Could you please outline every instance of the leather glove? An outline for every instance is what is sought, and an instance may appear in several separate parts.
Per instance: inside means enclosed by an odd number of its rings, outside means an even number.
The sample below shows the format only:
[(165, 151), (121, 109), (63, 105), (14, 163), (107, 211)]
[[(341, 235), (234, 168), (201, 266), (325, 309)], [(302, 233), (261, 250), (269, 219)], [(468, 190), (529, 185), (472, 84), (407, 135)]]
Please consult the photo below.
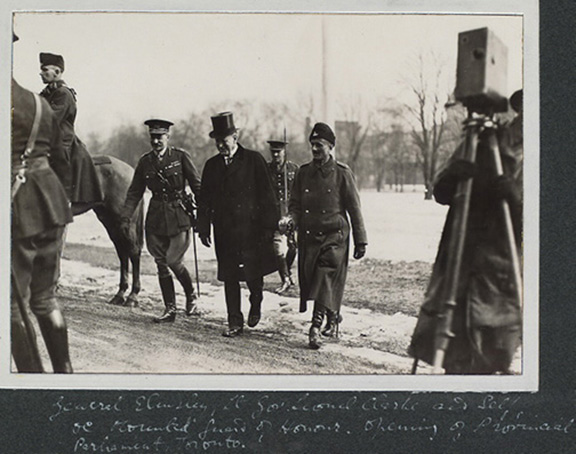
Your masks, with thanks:
[(278, 223), (278, 229), (281, 234), (285, 234), (289, 231), (293, 229), (294, 225), (294, 223), (291, 217), (289, 216), (283, 216)]
[(355, 247), (353, 255), (354, 259), (360, 259), (365, 256), (366, 252), (366, 249), (367, 245), (365, 244), (359, 244), (355, 246)]
[(210, 247), (211, 245), (211, 240), (210, 235), (207, 235), (199, 234), (200, 240), (205, 247)]

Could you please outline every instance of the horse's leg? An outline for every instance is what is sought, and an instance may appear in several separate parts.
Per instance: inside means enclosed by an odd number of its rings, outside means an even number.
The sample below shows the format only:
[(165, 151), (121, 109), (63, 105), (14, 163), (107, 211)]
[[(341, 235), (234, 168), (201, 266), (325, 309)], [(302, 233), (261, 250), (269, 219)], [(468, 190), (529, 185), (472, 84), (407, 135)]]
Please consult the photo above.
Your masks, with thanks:
[(136, 307), (138, 304), (137, 296), (141, 289), (140, 272), (140, 263), (143, 244), (144, 217), (143, 212), (143, 204), (141, 201), (132, 217), (129, 242), (129, 256), (132, 267), (132, 289), (126, 300), (126, 306), (132, 307)]
[(109, 302), (111, 304), (120, 305), (124, 305), (125, 301), (124, 296), (128, 288), (129, 251), (127, 245), (127, 240), (121, 232), (119, 226), (119, 222), (115, 220), (115, 216), (111, 213), (109, 211), (105, 205), (100, 205), (94, 208), (94, 211), (100, 221), (105, 227), (110, 238), (113, 243), (120, 262), (120, 279), (118, 291)]

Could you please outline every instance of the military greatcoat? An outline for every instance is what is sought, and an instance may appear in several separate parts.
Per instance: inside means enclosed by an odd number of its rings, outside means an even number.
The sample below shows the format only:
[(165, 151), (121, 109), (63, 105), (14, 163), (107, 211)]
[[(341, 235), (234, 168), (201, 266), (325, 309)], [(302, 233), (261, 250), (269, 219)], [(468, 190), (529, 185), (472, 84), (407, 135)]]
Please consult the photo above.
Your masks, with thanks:
[(293, 220), (298, 231), (298, 246), (299, 256), (298, 265), (300, 292), (300, 312), (306, 311), (307, 301), (311, 300), (333, 311), (340, 311), (347, 273), (349, 249), (350, 223), (355, 245), (367, 244), (367, 236), (362, 216), (359, 196), (352, 170), (347, 166), (331, 157), (326, 164), (319, 166), (313, 162), (302, 165), (296, 175), (289, 204), (289, 213)]
[(215, 248), (218, 264), (218, 279), (222, 281), (250, 281), (271, 273), (277, 270), (277, 263), (273, 249), (272, 236), (279, 220), (279, 208), (274, 193), (266, 162), (260, 153), (244, 148), (240, 144), (230, 164), (226, 165), (223, 156), (219, 155), (214, 156), (207, 161), (203, 170), (198, 212), (198, 233), (202, 236), (209, 236), (212, 224), (214, 231)]
[(147, 234), (163, 236), (172, 236), (191, 228), (191, 220), (184, 210), (180, 201), (181, 196), (187, 182), (193, 193), (197, 196), (200, 189), (200, 176), (188, 153), (184, 150), (169, 146), (161, 160), (153, 150), (152, 150), (141, 157), (136, 167), (132, 181), (127, 193), (123, 211), (123, 218), (130, 219), (147, 187), (151, 190), (152, 194), (145, 221), (145, 227)]
[(75, 135), (75, 122), (77, 111), (76, 94), (74, 90), (68, 87), (64, 81), (61, 80), (47, 86), (40, 94), (47, 100), (55, 114), (60, 128), (63, 145), (69, 155), (72, 176), (71, 187), (71, 202), (93, 203), (102, 201), (103, 197), (100, 183), (92, 159), (83, 142)]
[[(456, 336), (449, 343), (444, 362), (447, 373), (489, 373), (505, 369), (509, 364), (520, 341), (522, 316), (520, 303), (516, 298), (511, 257), (507, 243), (501, 209), (501, 199), (495, 190), (495, 176), (485, 136), (480, 135), (476, 161), (477, 169), (474, 175), (464, 249), (456, 298), (457, 304), (454, 314), (453, 330)], [(450, 238), (454, 233), (452, 229), (454, 213), (452, 207), (448, 213), (432, 274), (409, 349), (411, 355), (432, 364), (434, 360), (435, 326), (439, 311), (443, 310), (443, 293), (448, 261)], [(522, 234), (522, 170), (523, 154), (521, 120), (517, 119), (510, 126), (500, 131), (499, 144), (504, 172), (514, 184), (514, 196), (508, 200), (519, 254)], [(443, 204), (450, 204), (456, 188), (457, 182), (449, 170), (464, 153), (464, 148), (460, 147), (439, 174), (434, 189), (434, 195), (437, 201)]]

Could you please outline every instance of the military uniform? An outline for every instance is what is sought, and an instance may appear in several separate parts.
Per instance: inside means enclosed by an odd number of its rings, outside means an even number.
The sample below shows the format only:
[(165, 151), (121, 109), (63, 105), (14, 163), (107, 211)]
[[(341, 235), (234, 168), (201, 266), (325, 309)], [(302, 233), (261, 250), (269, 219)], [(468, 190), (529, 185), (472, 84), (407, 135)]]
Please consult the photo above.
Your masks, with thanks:
[(367, 244), (367, 236), (361, 212), (359, 195), (351, 169), (346, 165), (331, 157), (326, 164), (319, 166), (313, 162), (302, 165), (296, 175), (289, 204), (289, 212), (298, 231), (300, 303), (300, 312), (306, 312), (308, 300), (314, 300), (316, 304), (332, 311), (339, 312), (341, 306), (347, 273), (350, 229), (349, 216), (355, 245)]
[(92, 159), (83, 143), (76, 135), (74, 126), (77, 113), (76, 94), (74, 90), (68, 87), (62, 79), (49, 85), (40, 93), (49, 103), (58, 121), (60, 127), (63, 146), (69, 155), (72, 179), (71, 184), (71, 202), (76, 203), (94, 203), (101, 202), (103, 198), (100, 183)]
[[(299, 167), (298, 165), (290, 161), (286, 161), (284, 165), (279, 167), (273, 162), (269, 162), (268, 165), (269, 170), (272, 180), (272, 184), (277, 198), (280, 203), (281, 216), (285, 216), (287, 213), (287, 202), (290, 198), (291, 191), (296, 173)], [(284, 189), (286, 180), (288, 181), (287, 190)], [(285, 169), (286, 166), (286, 173)]]
[[(153, 150), (143, 155), (137, 164), (132, 181), (127, 193), (123, 211), (123, 223), (128, 223), (134, 211), (141, 200), (146, 189), (150, 189), (152, 193), (145, 221), (145, 235), (147, 247), (157, 266), (157, 272), (166, 310), (162, 316), (155, 319), (156, 322), (174, 321), (176, 309), (174, 286), (170, 270), (172, 271), (181, 284), (186, 295), (186, 313), (191, 316), (196, 309), (193, 302), (196, 297), (190, 275), (183, 262), (184, 256), (190, 244), (192, 222), (182, 203), (186, 182), (196, 197), (200, 189), (200, 176), (187, 151), (173, 147), (167, 147), (161, 157)], [(164, 133), (168, 132), (168, 126)]]
[[(13, 289), (11, 302), (12, 350), (18, 370), (22, 372), (39, 372), (38, 367), (31, 362), (29, 341), (25, 335), (24, 323), (16, 298), (20, 297), (23, 306), (29, 305), (37, 319), (55, 372), (71, 372), (66, 323), (55, 297), (56, 286), (59, 278), (64, 226), (73, 220), (66, 191), (70, 185), (70, 166), (67, 154), (62, 145), (58, 123), (47, 102), (40, 99), (42, 109), (37, 136), (31, 152), (25, 159), (24, 182), (18, 189), (12, 201), (12, 249), (12, 271), (13, 283), (17, 288)], [(33, 93), (23, 88), (12, 80), (13, 117), (12, 122), (12, 170), (14, 179), (22, 164), (22, 157), (31, 133), (36, 109)]]
[[(465, 242), (458, 285), (452, 330), (456, 336), (449, 343), (444, 362), (445, 373), (468, 374), (485, 374), (507, 371), (520, 341), (522, 317), (520, 301), (516, 298), (512, 262), (508, 249), (500, 203), (503, 197), (498, 193), (485, 133), (480, 135), (476, 161), (477, 169), (474, 174)], [(450, 252), (448, 248), (452, 231), (454, 213), (451, 207), (447, 217), (432, 274), (409, 349), (412, 356), (432, 364), (434, 360), (435, 328), (438, 312), (442, 310), (447, 267)], [(513, 184), (512, 193), (508, 200), (517, 242), (517, 249), (520, 254), (522, 227), (522, 171), (523, 155), (521, 117), (517, 117), (510, 126), (499, 131), (499, 146), (505, 175)], [(457, 161), (462, 158), (465, 149), (462, 145), (450, 159), (445, 168), (440, 172), (434, 187), (434, 196), (439, 203), (450, 204), (458, 181), (451, 170)]]

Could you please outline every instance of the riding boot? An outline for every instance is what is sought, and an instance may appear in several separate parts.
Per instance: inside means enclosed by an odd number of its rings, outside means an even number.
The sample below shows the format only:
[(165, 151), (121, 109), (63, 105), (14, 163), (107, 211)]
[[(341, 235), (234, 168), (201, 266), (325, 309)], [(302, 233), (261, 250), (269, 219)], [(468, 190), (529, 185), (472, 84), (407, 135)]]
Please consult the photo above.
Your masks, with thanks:
[(185, 313), (187, 316), (196, 315), (200, 315), (195, 301), (197, 299), (191, 277), (187, 269), (183, 267), (183, 270), (178, 274), (176, 274), (176, 277), (182, 286), (186, 297), (186, 304)]
[(312, 317), (312, 324), (309, 333), (309, 347), (316, 350), (321, 347), (320, 338), (320, 328), (321, 328), (326, 310), (325, 307), (321, 306), (319, 307), (315, 304)]
[(53, 367), (54, 373), (73, 373), (69, 352), (68, 337), (66, 322), (62, 313), (58, 308), (46, 315), (37, 315), (37, 320)]
[(42, 362), (38, 353), (38, 348), (36, 344), (36, 337), (35, 333), (30, 338), (23, 321), (12, 321), (11, 326), (11, 349), (13, 358), (19, 373), (42, 373), (43, 371)]
[(175, 292), (173, 280), (170, 275), (165, 277), (159, 277), (159, 281), (163, 299), (165, 306), (164, 313), (160, 316), (153, 319), (154, 323), (161, 323), (174, 322), (176, 315)]
[(328, 337), (338, 337), (339, 331), (339, 325), (343, 319), (340, 313), (336, 311), (333, 311), (327, 308), (327, 321), (325, 326), (322, 331), (322, 335)]

